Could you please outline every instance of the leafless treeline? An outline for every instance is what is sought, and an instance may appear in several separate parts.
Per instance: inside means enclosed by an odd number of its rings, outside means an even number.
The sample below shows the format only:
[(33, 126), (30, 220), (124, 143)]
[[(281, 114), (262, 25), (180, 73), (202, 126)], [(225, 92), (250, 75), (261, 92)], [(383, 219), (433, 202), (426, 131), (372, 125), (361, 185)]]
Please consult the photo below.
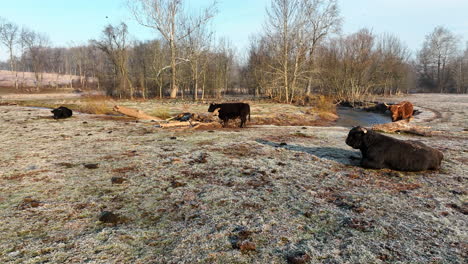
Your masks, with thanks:
[(443, 93), (444, 92), (468, 93), (468, 41), (464, 51), (459, 51), (459, 46), (460, 38), (444, 27), (438, 26), (431, 33), (427, 35), (422, 48), (417, 55), (417, 67), (420, 79), (420, 87), (430, 91)]
[[(365, 28), (347, 36), (339, 33), (342, 21), (336, 0), (272, 0), (267, 12), (264, 30), (252, 38), (246, 62), (242, 67), (229, 40), (216, 38), (208, 23), (216, 14), (216, 2), (197, 14), (185, 9), (184, 0), (136, 0), (128, 2), (129, 9), (140, 24), (153, 30), (155, 34), (154, 40), (142, 42), (130, 39), (127, 25), (123, 23), (105, 27), (99, 37), (85, 44), (62, 48), (52, 48), (46, 35), (22, 28), (4, 19), (0, 19), (0, 44), (6, 48), (9, 59), (1, 67), (15, 72), (28, 71), (35, 73), (36, 79), (40, 80), (42, 72), (80, 75), (80, 82), (72, 85), (104, 90), (108, 95), (127, 98), (140, 97), (146, 98), (171, 96), (198, 99), (208, 97), (220, 97), (226, 93), (248, 93), (267, 97), (289, 103), (297, 101), (312, 93), (326, 94), (341, 100), (357, 100), (361, 95), (376, 94), (389, 94), (412, 91), (468, 93), (468, 45), (463, 52), (460, 48), (460, 39), (444, 27), (438, 27), (428, 34), (421, 50), (413, 57), (406, 46), (397, 36), (389, 34), (376, 34)], [(91, 84), (87, 82), (91, 78), (98, 81)]]
[(268, 19), (263, 33), (252, 39), (248, 64), (245, 72), (248, 77), (247, 83), (251, 93), (262, 94), (284, 102), (294, 102), (313, 92), (330, 95), (340, 100), (357, 100), (361, 95), (378, 94), (389, 94), (413, 91), (442, 92), (468, 92), (468, 47), (462, 54), (458, 49), (459, 45), (457, 37), (443, 27), (438, 27), (426, 37), (426, 42), (418, 55), (417, 61), (411, 60), (411, 54), (405, 44), (396, 36), (389, 34), (376, 35), (366, 28), (349, 35), (333, 34), (339, 31), (341, 21), (336, 0), (272, 0), (268, 13)]

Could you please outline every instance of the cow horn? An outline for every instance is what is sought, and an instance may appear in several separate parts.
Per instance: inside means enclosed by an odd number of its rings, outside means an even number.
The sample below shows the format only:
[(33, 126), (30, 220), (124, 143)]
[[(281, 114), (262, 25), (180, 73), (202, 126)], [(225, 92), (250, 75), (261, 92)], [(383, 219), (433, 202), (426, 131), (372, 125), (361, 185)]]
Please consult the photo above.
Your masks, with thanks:
[(367, 129), (362, 127), (361, 129), (365, 135), (368, 131), (367, 130)]
[(387, 107), (388, 107), (390, 106), (386, 103), (382, 103)]

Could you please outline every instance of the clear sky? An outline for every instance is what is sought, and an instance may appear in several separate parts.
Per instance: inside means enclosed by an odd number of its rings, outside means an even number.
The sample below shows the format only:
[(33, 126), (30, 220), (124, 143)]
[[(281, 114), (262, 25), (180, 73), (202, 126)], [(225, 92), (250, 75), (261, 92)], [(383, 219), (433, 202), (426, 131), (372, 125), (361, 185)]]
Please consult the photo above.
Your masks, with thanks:
[[(128, 11), (124, 0), (0, 0), (0, 16), (9, 20), (21, 26), (25, 26), (48, 35), (53, 46), (66, 46), (74, 44), (84, 44), (90, 39), (99, 38), (102, 30), (109, 23), (115, 24), (123, 21), (127, 23), (133, 38), (141, 40), (155, 38), (156, 34), (136, 24)], [(420, 48), (424, 40), (424, 36), (433, 30), (436, 25), (444, 25), (460, 37), (464, 44), (468, 39), (468, 0), (339, 0), (341, 14), (344, 19), (343, 28), (343, 33), (350, 33), (364, 27), (370, 28), (373, 32), (378, 34), (386, 32), (395, 34), (409, 46), (410, 50), (414, 52)], [(265, 19), (265, 9), (271, 0), (218, 0), (218, 14), (213, 22), (217, 37), (228, 37), (241, 55), (247, 50), (250, 36), (261, 30)], [(185, 0), (193, 10), (210, 4), (213, 0)], [(0, 59), (7, 58), (3, 47), (0, 51)]]

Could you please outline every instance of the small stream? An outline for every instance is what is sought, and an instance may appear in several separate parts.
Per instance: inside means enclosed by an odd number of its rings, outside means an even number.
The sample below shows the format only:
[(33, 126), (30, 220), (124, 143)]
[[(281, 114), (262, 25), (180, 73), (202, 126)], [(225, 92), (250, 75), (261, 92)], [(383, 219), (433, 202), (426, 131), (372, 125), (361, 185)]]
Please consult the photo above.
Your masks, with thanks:
[(391, 118), (389, 114), (383, 114), (372, 112), (368, 112), (364, 110), (348, 107), (337, 107), (337, 113), (339, 117), (334, 126), (349, 127), (360, 126), (369, 127), (374, 126), (372, 125), (387, 123), (391, 122)]

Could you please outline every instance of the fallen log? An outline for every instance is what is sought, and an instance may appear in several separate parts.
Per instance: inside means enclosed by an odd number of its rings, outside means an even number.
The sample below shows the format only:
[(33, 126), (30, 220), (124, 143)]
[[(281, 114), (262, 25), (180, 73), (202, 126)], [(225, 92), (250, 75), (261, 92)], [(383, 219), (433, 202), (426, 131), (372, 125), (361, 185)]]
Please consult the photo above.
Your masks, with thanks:
[(423, 136), (432, 136), (432, 132), (428, 129), (431, 127), (426, 127), (414, 125), (409, 123), (409, 120), (402, 120), (398, 121), (389, 123), (375, 125), (371, 128), (374, 130), (389, 133), (401, 132), (413, 134)]
[[(134, 117), (139, 119), (146, 120), (158, 121), (157, 126), (163, 128), (184, 127), (197, 129), (220, 128), (221, 124), (219, 122), (215, 122), (211, 121), (214, 119), (211, 115), (203, 114), (199, 114), (183, 113), (171, 118), (165, 120), (152, 116), (148, 115), (142, 111), (121, 106), (115, 105), (113, 110), (123, 114), (127, 116)], [(193, 121), (173, 121), (183, 117), (184, 120), (189, 116)]]
[(181, 121), (176, 121), (178, 122), (160, 123), (156, 126), (158, 126), (162, 128), (181, 127), (191, 127), (195, 126), (199, 124), (199, 122)]
[(222, 128), (222, 124), (218, 122), (212, 122), (208, 123), (200, 123), (192, 128), (195, 130), (202, 130), (215, 129)]
[(163, 121), (160, 118), (148, 115), (142, 111), (121, 106), (115, 105), (113, 109), (113, 110), (123, 114), (127, 116), (134, 117), (138, 119), (147, 120)]

